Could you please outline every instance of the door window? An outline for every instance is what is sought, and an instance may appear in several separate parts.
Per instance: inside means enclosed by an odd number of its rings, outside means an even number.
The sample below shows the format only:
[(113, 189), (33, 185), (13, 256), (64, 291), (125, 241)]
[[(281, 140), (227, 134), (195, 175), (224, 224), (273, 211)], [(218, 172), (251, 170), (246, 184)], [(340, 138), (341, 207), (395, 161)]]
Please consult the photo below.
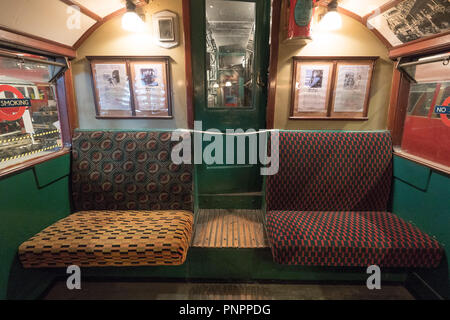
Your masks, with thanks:
[(256, 77), (254, 73), (254, 55), (255, 15), (255, 2), (213, 0), (206, 0), (206, 46), (207, 86), (208, 108), (233, 108), (252, 107), (254, 81)]

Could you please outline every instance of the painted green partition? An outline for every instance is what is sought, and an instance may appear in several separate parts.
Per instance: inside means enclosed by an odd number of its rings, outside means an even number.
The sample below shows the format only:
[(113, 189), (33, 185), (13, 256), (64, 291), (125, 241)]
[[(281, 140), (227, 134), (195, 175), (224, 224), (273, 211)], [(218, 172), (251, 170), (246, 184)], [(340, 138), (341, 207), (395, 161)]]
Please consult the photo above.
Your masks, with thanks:
[(69, 187), (70, 155), (67, 154), (34, 167), (17, 174), (6, 177), (0, 180), (0, 293), (0, 299), (30, 298), (35, 297), (45, 290), (53, 279), (53, 273), (49, 270), (24, 270), (17, 258), (17, 249), (20, 244), (49, 225), (66, 216), (70, 213)]
[(411, 222), (423, 231), (436, 238), (444, 247), (446, 251), (446, 256), (438, 269), (420, 270), (416, 272), (417, 276), (425, 287), (429, 287), (439, 295), (445, 298), (449, 298), (450, 284), (448, 276), (450, 271), (448, 258), (450, 242), (450, 199), (449, 195), (450, 187), (450, 177), (446, 175), (442, 174), (408, 160), (394, 156), (394, 173), (392, 211), (401, 217)]

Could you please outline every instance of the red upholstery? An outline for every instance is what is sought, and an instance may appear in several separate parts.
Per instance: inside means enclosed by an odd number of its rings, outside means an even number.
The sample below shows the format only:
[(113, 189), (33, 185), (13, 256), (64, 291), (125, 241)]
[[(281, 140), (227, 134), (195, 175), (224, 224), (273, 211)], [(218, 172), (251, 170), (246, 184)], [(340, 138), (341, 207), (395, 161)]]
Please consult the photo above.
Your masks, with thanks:
[(266, 227), (274, 258), (277, 263), (317, 266), (366, 266), (374, 264), (386, 267), (436, 267), (444, 254), (437, 241), (387, 210), (392, 178), (392, 144), (389, 132), (314, 132), (286, 131), (280, 133), (279, 173), (268, 177), (266, 200), (267, 208)]
[(298, 264), (312, 266), (367, 266), (375, 264), (381, 267), (437, 267), (443, 255), (443, 251), (438, 242), (414, 226), (391, 213), (385, 212), (343, 212), (281, 211), (272, 211), (267, 214), (267, 231), (272, 243), (274, 260), (282, 264)]
[(362, 211), (370, 210), (379, 211), (386, 211), (389, 197), (392, 175), (392, 146), (389, 132), (308, 132), (280, 131), (280, 153), (279, 170), (278, 174), (268, 177), (267, 186), (267, 210), (292, 210), (335, 211), (339, 210)]

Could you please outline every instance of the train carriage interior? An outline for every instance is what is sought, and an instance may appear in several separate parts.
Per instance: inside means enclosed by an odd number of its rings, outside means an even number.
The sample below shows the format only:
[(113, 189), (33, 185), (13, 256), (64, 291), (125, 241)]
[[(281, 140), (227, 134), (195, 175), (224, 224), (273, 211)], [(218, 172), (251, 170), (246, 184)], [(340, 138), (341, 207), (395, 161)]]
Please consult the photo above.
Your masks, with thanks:
[[(0, 300), (449, 300), (450, 181), (450, 0), (0, 0)], [(270, 304), (253, 304), (251, 312), (268, 315)], [(179, 316), (189, 313), (188, 307), (173, 310)]]

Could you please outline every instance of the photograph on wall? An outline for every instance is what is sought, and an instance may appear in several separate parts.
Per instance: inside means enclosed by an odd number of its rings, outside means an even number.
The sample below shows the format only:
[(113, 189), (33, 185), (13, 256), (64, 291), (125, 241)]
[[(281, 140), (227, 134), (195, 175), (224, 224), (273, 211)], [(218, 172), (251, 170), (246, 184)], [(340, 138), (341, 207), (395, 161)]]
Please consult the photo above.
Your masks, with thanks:
[(334, 108), (334, 112), (363, 112), (365, 105), (367, 92), (367, 88), (369, 84), (371, 65), (338, 65), (337, 72), (337, 79), (335, 87)]
[(144, 62), (138, 61), (140, 62), (131, 62), (131, 70), (133, 77), (133, 83), (135, 104), (136, 116), (143, 112), (154, 114), (169, 114), (168, 89), (166, 64), (164, 61)]
[(95, 77), (94, 85), (98, 96), (98, 106), (101, 111), (117, 110), (122, 111), (131, 111), (130, 102), (130, 94), (129, 87), (126, 64), (124, 63), (94, 63), (93, 70)]
[(450, 1), (446, 0), (406, 0), (399, 3), (392, 8), (381, 14), (375, 16), (367, 22), (374, 27), (394, 46), (399, 45), (425, 37), (441, 33), (447, 31), (450, 26), (450, 21), (448, 17), (450, 10)]
[(159, 18), (158, 22), (159, 30), (159, 41), (174, 41), (175, 39), (174, 25), (174, 21), (173, 18), (169, 17), (167, 18)]
[(296, 69), (297, 67), (295, 86), (295, 100), (294, 104), (295, 108), (295, 112), (326, 112), (328, 97), (330, 66), (329, 64), (297, 64)]

